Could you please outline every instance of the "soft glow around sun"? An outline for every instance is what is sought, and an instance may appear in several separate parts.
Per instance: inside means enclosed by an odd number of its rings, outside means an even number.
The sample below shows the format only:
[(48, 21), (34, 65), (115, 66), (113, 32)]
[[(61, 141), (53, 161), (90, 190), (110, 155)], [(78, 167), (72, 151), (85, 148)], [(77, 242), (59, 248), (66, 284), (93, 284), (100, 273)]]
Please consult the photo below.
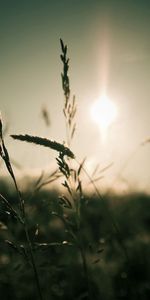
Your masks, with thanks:
[(113, 122), (115, 121), (117, 114), (117, 108), (115, 104), (109, 99), (108, 99), (106, 95), (104, 95), (100, 97), (100, 99), (96, 101), (93, 105), (91, 109), (91, 114), (93, 121), (97, 123), (99, 126), (101, 131), (102, 139), (104, 140), (106, 138), (108, 129)]

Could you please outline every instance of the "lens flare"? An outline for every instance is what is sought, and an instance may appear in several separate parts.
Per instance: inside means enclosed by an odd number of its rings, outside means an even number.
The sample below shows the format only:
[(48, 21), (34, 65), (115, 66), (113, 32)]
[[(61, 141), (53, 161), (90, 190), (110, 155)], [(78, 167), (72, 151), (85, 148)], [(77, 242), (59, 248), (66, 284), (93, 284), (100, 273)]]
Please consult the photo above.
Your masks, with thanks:
[(101, 96), (99, 100), (98, 100), (92, 105), (91, 110), (91, 116), (93, 120), (93, 121), (97, 123), (99, 127), (101, 132), (102, 140), (105, 140), (107, 135), (108, 129), (110, 126), (115, 120), (117, 116), (117, 108), (115, 104), (105, 95)]

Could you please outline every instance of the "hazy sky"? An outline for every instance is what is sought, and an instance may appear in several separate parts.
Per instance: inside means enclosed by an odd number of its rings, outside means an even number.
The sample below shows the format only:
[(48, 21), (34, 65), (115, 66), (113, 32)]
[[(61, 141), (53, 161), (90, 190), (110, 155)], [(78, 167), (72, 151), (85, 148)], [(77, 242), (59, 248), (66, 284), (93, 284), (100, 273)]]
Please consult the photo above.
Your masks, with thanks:
[[(60, 74), (62, 69), (62, 65), (59, 58), (60, 52), (59, 38), (61, 37), (68, 46), (68, 54), (70, 58), (70, 77), (72, 93), (76, 95), (78, 104), (77, 130), (73, 148), (79, 159), (88, 156), (91, 166), (99, 162), (102, 167), (114, 161), (112, 168), (105, 174), (105, 178), (114, 177), (122, 169), (124, 164), (129, 160), (127, 167), (122, 172), (122, 177), (129, 182), (132, 186), (137, 185), (149, 189), (150, 177), (150, 144), (139, 146), (141, 142), (150, 137), (150, 28), (150, 0), (140, 0), (55, 0), (24, 0), (0, 1), (0, 108), (5, 122), (9, 123), (9, 133), (23, 133), (36, 134), (54, 139), (61, 142), (65, 139), (65, 129), (62, 111), (63, 103), (63, 97)], [(105, 143), (103, 144), (98, 126), (91, 120), (90, 108), (96, 99), (100, 96), (104, 83), (110, 99), (118, 106), (118, 117), (111, 127)], [(52, 154), (47, 151), (14, 141), (7, 137), (7, 142), (12, 157), (21, 163), (26, 168), (32, 167), (39, 168), (51, 163)], [(41, 117), (41, 109), (44, 104), (50, 112), (52, 126), (47, 130)]]

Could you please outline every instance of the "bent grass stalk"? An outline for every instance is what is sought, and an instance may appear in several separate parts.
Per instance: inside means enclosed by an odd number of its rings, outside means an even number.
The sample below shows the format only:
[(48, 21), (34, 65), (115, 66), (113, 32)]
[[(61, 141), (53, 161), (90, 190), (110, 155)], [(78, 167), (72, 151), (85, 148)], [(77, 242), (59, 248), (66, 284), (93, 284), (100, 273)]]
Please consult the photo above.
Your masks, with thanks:
[(18, 195), (18, 199), (20, 207), (20, 211), (21, 217), (19, 214), (9, 203), (0, 193), (0, 196), (2, 200), (9, 209), (11, 212), (19, 221), (23, 226), (24, 232), (25, 232), (26, 240), (28, 245), (31, 261), (31, 263), (34, 274), (36, 284), (39, 297), (40, 300), (43, 300), (42, 294), (40, 286), (39, 278), (37, 269), (33, 253), (32, 244), (30, 238), (27, 224), (27, 220), (25, 210), (25, 204), (20, 191), (18, 187), (17, 183), (11, 164), (8, 151), (5, 145), (3, 135), (3, 130), (2, 121), (0, 118), (0, 138), (1, 142), (0, 149), (0, 155), (5, 163), (7, 169), (13, 181)]
[(24, 135), (11, 135), (11, 137), (17, 140), (24, 141), (29, 142), (27, 143), (32, 143), (46, 147), (50, 148), (58, 152), (63, 154), (63, 156), (66, 155), (71, 158), (75, 158), (75, 157), (72, 151), (67, 147), (66, 147), (62, 144), (55, 141), (52, 141), (48, 139), (35, 136), (31, 136), (31, 135), (26, 134)]

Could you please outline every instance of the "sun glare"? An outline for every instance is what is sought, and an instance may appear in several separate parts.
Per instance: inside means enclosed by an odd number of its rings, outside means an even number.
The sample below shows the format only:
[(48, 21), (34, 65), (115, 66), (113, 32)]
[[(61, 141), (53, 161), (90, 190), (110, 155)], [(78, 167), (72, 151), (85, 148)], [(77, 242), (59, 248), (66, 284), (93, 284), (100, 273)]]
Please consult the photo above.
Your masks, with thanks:
[(100, 97), (100, 99), (95, 102), (94, 103), (91, 108), (91, 114), (93, 121), (97, 123), (100, 129), (102, 138), (103, 140), (106, 139), (108, 129), (113, 122), (115, 121), (117, 114), (117, 108), (115, 104), (105, 95), (104, 95)]

